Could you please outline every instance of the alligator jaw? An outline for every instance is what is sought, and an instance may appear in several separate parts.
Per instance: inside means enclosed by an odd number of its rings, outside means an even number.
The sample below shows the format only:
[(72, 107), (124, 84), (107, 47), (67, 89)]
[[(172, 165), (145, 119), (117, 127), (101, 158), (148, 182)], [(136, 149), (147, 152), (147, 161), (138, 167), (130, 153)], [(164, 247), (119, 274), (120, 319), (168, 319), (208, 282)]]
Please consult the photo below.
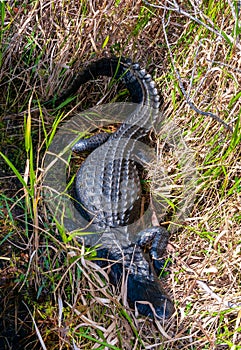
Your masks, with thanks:
[(140, 280), (140, 275), (136, 278), (135, 274), (128, 277), (127, 290), (127, 295), (128, 301), (131, 307), (136, 307), (139, 313), (145, 316), (152, 318), (162, 319), (166, 319), (171, 317), (174, 311), (174, 307), (172, 302), (163, 289), (159, 280), (154, 281), (146, 279)]

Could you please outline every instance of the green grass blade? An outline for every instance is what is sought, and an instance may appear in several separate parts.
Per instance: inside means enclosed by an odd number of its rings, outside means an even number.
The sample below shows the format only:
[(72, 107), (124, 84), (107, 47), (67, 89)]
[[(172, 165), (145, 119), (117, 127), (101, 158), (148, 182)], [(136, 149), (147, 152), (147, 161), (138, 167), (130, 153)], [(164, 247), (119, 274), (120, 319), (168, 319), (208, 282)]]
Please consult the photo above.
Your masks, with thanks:
[(22, 176), (11, 161), (1, 152), (0, 151), (0, 155), (11, 169), (23, 186), (27, 191), (30, 196), (31, 194), (31, 192), (28, 187), (25, 181)]

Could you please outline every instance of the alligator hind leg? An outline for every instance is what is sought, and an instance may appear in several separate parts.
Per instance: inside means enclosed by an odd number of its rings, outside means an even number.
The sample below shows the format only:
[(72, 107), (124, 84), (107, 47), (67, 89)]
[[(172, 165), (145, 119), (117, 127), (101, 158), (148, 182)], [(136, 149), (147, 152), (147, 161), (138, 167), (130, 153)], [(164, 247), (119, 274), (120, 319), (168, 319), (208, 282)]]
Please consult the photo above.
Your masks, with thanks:
[(169, 233), (165, 228), (159, 226), (155, 226), (144, 230), (138, 233), (137, 245), (145, 252), (143, 253), (148, 253), (149, 257), (151, 260), (156, 273), (159, 275), (159, 274), (166, 264), (164, 259), (161, 259), (166, 249), (168, 242), (170, 234)]
[(104, 132), (92, 136), (89, 138), (85, 139), (81, 139), (72, 147), (72, 151), (78, 153), (85, 151), (91, 151), (97, 148), (103, 144), (107, 141), (111, 134), (109, 133), (104, 133)]

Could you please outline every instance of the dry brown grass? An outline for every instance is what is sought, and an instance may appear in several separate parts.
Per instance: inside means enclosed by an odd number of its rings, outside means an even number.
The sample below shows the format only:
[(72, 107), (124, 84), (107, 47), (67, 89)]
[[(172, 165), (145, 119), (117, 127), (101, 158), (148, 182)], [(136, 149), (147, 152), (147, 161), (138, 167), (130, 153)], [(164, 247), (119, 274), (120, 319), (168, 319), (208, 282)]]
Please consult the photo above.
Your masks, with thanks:
[[(77, 242), (63, 243), (57, 227), (48, 223), (49, 218), (39, 197), (37, 209), (31, 215), (36, 228), (28, 232), (13, 223), (16, 216), (25, 215), (9, 200), (23, 195), (18, 183), (9, 178), (10, 172), (3, 163), (1, 172), (2, 194), (2, 222), (0, 265), (2, 277), (0, 296), (2, 300), (0, 316), (3, 325), (11, 327), (14, 331), (2, 335), (10, 341), (17, 329), (26, 329), (22, 336), (38, 334), (35, 338), (15, 341), (12, 349), (33, 348), (70, 349), (241, 349), (241, 313), (240, 309), (241, 295), (240, 185), (241, 169), (240, 126), (235, 136), (210, 117), (197, 114), (186, 101), (181, 88), (185, 90), (190, 99), (199, 110), (212, 112), (234, 128), (240, 116), (240, 95), (241, 69), (240, 44), (234, 30), (235, 13), (230, 10), (231, 1), (179, 1), (182, 11), (175, 10), (175, 1), (165, 3), (159, 8), (148, 7), (141, 1), (132, 2), (98, 1), (83, 2), (62, 0), (50, 1), (39, 0), (32, 2), (25, 1), (20, 5), (12, 1), (4, 4), (5, 12), (2, 39), (2, 63), (0, 72), (1, 149), (23, 174), (26, 167), (22, 127), (24, 114), (28, 109), (29, 99), (33, 97), (31, 116), (36, 153), (44, 141), (37, 103), (45, 101), (56, 92), (64, 89), (77, 71), (91, 60), (111, 54), (126, 56), (140, 62), (154, 77), (165, 101), (165, 117), (183, 131), (183, 140), (192, 153), (197, 171), (197, 183), (189, 189), (195, 194), (195, 201), (188, 216), (175, 223), (178, 231), (173, 229), (169, 253), (172, 257), (171, 273), (163, 282), (176, 303), (176, 314), (169, 320), (162, 323), (135, 317), (134, 312), (122, 306), (121, 294), (103, 282), (93, 262), (82, 257), (84, 252)], [(182, 181), (176, 155), (162, 147), (169, 141), (161, 134), (157, 169), (164, 166), (171, 179), (174, 193)], [(98, 85), (88, 96), (88, 104), (97, 103), (102, 96), (103, 85)], [(53, 118), (44, 107), (43, 114), (47, 129), (51, 129)], [(80, 105), (86, 107), (87, 90), (83, 88), (79, 95)], [(31, 312), (36, 323), (36, 328), (31, 327), (32, 320), (26, 317)], [(23, 306), (18, 307), (22, 297), (30, 312)], [(35, 169), (41, 175), (41, 159)], [(221, 30), (229, 36), (229, 41), (221, 34)], [(157, 182), (154, 190), (162, 191)], [(12, 204), (14, 218), (10, 218)], [(20, 291), (20, 300), (16, 301)]]

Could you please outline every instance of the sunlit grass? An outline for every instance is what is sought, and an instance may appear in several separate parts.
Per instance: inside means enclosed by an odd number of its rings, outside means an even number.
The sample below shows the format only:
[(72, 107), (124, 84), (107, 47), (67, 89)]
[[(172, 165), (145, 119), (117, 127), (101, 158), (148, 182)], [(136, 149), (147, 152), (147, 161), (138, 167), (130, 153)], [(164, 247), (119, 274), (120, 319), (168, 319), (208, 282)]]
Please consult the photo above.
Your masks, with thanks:
[[(0, 222), (2, 227), (0, 237), (0, 270), (4, 278), (9, 277), (12, 290), (20, 291), (36, 322), (47, 349), (70, 349), (74, 347), (84, 349), (178, 349), (182, 348), (199, 349), (223, 348), (235, 350), (240, 348), (240, 308), (230, 308), (201, 288), (197, 281), (204, 281), (222, 301), (240, 304), (240, 222), (241, 163), (240, 142), (240, 115), (241, 107), (239, 50), (240, 26), (237, 2), (202, 1), (193, 9), (193, 1), (180, 4), (180, 11), (167, 4), (162, 8), (153, 8), (142, 2), (132, 4), (113, 1), (107, 5), (100, 2), (72, 2), (64, 0), (53, 2), (40, 0), (29, 2), (0, 2), (0, 81), (2, 92), (0, 97), (1, 153), (1, 169)], [(65, 89), (77, 72), (90, 61), (103, 56), (110, 55), (126, 56), (138, 61), (151, 72), (165, 101), (165, 118), (177, 124), (188, 147), (193, 150), (198, 177), (194, 187), (195, 201), (189, 216), (175, 224), (179, 230), (171, 236), (171, 271), (164, 280), (165, 286), (175, 301), (177, 313), (173, 319), (161, 324), (135, 317), (135, 313), (124, 306), (120, 294), (109, 285), (106, 271), (99, 271), (95, 263), (95, 250), (83, 247), (74, 234), (70, 235), (56, 219), (52, 218), (42, 199), (42, 182), (44, 158), (62, 122), (79, 109), (96, 104), (106, 91), (108, 97), (110, 84), (98, 82), (80, 90), (78, 98), (70, 99), (50, 111), (45, 102)], [(195, 112), (188, 105), (174, 69), (178, 69), (185, 91), (200, 110), (216, 114), (234, 128), (232, 134), (216, 121)], [(166, 156), (167, 168), (175, 186), (181, 185), (180, 165), (170, 151)], [(164, 17), (173, 60), (171, 60), (161, 24)], [(175, 211), (179, 204), (177, 199), (165, 198), (171, 211)], [(2, 289), (5, 303), (8, 291), (10, 300), (15, 300), (7, 286)], [(125, 97), (126, 91), (121, 91), (118, 97)], [(166, 139), (160, 137), (160, 148)], [(109, 98), (115, 100), (115, 92)]]

